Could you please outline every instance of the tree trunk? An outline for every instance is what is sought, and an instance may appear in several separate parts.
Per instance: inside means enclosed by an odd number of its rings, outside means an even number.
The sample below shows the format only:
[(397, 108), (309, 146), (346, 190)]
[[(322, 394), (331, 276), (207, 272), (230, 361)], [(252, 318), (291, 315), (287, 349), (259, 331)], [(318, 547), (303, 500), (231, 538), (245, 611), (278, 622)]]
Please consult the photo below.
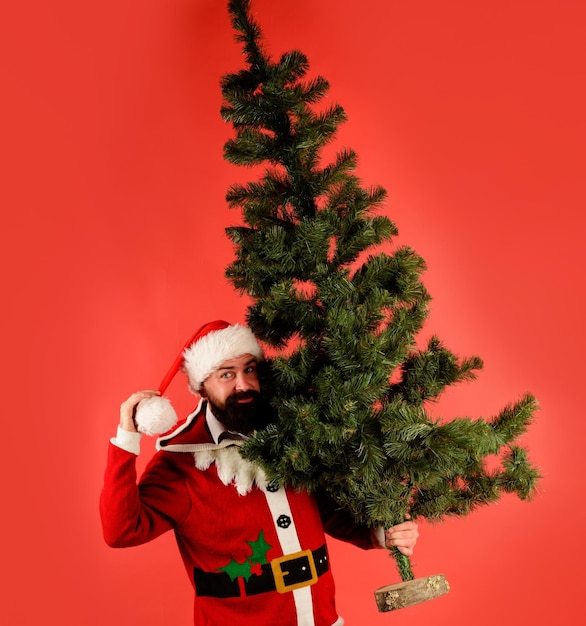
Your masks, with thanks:
[(436, 598), (449, 592), (449, 584), (442, 574), (423, 578), (419, 578), (379, 588), (375, 592), (375, 597), (379, 612), (387, 612), (421, 603)]

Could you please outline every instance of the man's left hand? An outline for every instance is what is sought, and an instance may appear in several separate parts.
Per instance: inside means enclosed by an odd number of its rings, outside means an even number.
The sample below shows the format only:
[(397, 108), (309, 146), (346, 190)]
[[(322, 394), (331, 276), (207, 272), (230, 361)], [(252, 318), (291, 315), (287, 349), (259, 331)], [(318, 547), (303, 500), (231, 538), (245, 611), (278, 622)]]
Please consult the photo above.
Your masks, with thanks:
[(385, 533), (385, 543), (388, 548), (395, 547), (405, 556), (411, 556), (419, 535), (417, 523), (410, 521), (405, 521), (386, 530)]

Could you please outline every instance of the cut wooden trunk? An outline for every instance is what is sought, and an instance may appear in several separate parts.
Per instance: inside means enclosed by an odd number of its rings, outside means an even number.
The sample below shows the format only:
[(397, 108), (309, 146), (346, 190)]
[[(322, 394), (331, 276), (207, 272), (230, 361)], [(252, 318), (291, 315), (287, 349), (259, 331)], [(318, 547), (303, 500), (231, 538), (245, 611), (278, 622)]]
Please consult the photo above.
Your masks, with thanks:
[(424, 578), (419, 578), (412, 580), (382, 587), (375, 591), (375, 597), (379, 612), (387, 612), (407, 607), (427, 601), (448, 593), (449, 589), (449, 585), (444, 576), (440, 574)]

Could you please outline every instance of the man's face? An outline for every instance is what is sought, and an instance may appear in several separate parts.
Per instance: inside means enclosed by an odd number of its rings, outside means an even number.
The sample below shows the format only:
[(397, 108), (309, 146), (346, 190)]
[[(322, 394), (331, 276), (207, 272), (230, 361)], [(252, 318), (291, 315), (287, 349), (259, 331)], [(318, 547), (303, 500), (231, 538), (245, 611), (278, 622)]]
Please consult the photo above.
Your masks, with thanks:
[(248, 354), (224, 362), (203, 383), (201, 393), (210, 403), (213, 413), (228, 429), (247, 434), (259, 427), (264, 420), (260, 414), (260, 385), (258, 376), (256, 359)]

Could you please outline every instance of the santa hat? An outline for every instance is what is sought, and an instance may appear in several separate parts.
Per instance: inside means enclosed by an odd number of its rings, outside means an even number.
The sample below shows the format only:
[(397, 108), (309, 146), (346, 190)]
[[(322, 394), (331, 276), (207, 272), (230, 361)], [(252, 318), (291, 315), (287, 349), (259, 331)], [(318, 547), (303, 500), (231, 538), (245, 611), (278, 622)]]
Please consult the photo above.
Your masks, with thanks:
[(254, 356), (258, 360), (262, 360), (263, 352), (251, 330), (243, 325), (232, 325), (220, 319), (206, 324), (197, 330), (193, 336), (189, 339), (160, 384), (158, 390), (162, 396), (155, 396), (141, 401), (137, 408), (135, 417), (138, 431), (150, 435), (157, 435), (167, 432), (173, 428), (177, 422), (177, 416), (169, 400), (162, 395), (180, 368), (187, 374), (191, 390), (196, 393), (200, 390), (203, 382), (225, 361), (247, 354)]

